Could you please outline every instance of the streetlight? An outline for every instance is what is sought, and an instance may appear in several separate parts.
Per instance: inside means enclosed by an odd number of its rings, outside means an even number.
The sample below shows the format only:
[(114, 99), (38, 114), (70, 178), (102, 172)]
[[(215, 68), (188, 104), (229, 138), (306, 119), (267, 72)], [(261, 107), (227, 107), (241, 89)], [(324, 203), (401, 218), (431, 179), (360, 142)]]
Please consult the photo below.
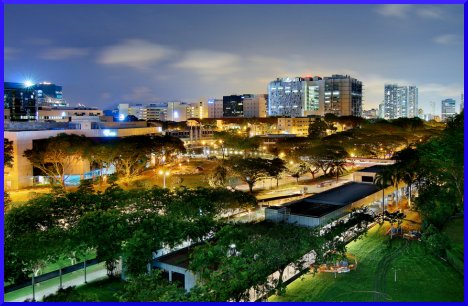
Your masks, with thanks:
[(163, 188), (166, 188), (166, 176), (169, 176), (170, 172), (169, 170), (163, 171), (165, 170), (159, 170), (159, 174), (163, 176)]

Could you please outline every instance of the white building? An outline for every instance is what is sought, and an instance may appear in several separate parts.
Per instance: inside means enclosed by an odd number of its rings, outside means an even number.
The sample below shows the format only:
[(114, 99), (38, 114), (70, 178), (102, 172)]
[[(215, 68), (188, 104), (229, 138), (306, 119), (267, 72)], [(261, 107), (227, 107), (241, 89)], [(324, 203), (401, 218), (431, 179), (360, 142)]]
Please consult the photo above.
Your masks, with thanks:
[(402, 117), (412, 118), (418, 116), (418, 88), (415, 86), (401, 86), (397, 84), (385, 84), (384, 91), (384, 119), (394, 119)]
[[(33, 148), (34, 140), (45, 139), (56, 136), (61, 133), (80, 135), (93, 138), (123, 137), (132, 136), (156, 134), (161, 132), (157, 127), (143, 127), (121, 128), (116, 121), (108, 128), (91, 129), (91, 125), (81, 124), (82, 129), (64, 129), (16, 130), (4, 131), (4, 138), (13, 141), (13, 168), (5, 168), (4, 177), (4, 190), (14, 190), (33, 186), (37, 180), (33, 174), (33, 167), (27, 158), (23, 156), (25, 151)], [(65, 170), (70, 183), (78, 181), (86, 175), (90, 170), (89, 162), (85, 160), (81, 160), (70, 169)]]

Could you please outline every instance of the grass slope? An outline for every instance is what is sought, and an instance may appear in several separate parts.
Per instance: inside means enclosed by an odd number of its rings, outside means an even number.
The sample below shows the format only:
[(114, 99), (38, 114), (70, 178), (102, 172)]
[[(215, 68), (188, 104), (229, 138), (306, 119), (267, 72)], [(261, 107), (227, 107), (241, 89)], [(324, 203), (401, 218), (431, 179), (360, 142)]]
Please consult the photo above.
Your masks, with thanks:
[[(356, 271), (336, 275), (336, 280), (333, 273), (323, 273), (314, 275), (308, 274), (304, 277), (293, 282), (289, 285), (285, 296), (272, 296), (268, 301), (463, 301), (463, 276), (456, 272), (450, 265), (431, 255), (426, 253), (420, 242), (403, 240), (398, 238), (392, 240), (387, 236), (383, 236), (388, 227), (387, 223), (383, 227), (378, 225), (371, 229), (364, 239), (352, 242), (348, 246), (348, 251), (357, 257), (358, 267)], [(397, 272), (397, 282), (394, 281), (395, 268)]]

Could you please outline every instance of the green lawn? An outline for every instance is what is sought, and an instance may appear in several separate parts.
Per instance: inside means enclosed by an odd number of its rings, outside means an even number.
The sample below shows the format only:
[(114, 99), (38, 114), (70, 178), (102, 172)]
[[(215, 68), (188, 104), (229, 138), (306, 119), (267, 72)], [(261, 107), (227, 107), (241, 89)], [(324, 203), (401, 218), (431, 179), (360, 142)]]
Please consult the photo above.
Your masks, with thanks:
[(115, 294), (123, 289), (124, 282), (118, 279), (107, 279), (109, 278), (103, 280), (94, 282), (89, 284), (80, 286), (66, 292), (60, 293), (60, 296), (47, 298), (45, 301), (64, 301), (68, 302), (79, 301), (107, 302), (117, 302), (119, 301)]
[[(293, 282), (288, 286), (286, 295), (281, 297), (277, 296), (270, 297), (268, 301), (463, 301), (463, 276), (456, 272), (451, 266), (439, 259), (425, 252), (420, 242), (403, 240), (398, 238), (392, 240), (387, 236), (382, 236), (389, 225), (382, 227), (378, 225), (369, 231), (368, 235), (364, 239), (348, 244), (348, 251), (357, 257), (358, 263), (357, 270), (342, 274), (336, 274), (336, 280), (333, 273), (322, 273), (314, 275), (308, 274)], [(395, 268), (397, 272), (397, 281), (394, 280), (395, 274)]]

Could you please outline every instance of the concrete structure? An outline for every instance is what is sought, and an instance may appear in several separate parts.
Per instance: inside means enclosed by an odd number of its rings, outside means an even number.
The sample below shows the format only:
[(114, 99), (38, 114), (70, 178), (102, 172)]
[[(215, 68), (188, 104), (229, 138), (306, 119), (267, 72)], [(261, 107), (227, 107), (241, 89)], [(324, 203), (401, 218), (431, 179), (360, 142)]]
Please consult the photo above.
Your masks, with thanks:
[[(381, 204), (382, 198), (380, 193), (381, 189), (373, 183), (376, 175), (384, 170), (386, 166), (378, 165), (359, 170), (353, 174), (354, 181), (328, 190), (324, 192), (281, 206), (271, 207), (265, 209), (265, 219), (277, 222), (285, 222), (309, 227), (324, 226), (331, 220), (340, 218), (350, 213), (353, 209), (368, 206), (375, 212), (381, 212)], [(404, 188), (404, 186), (399, 187)]]
[(442, 121), (446, 121), (449, 117), (452, 117), (456, 115), (455, 105), (456, 103), (454, 99), (446, 99), (441, 101), (441, 117)]
[(362, 116), (362, 83), (356, 79), (349, 76), (337, 75), (332, 75), (332, 77), (324, 77), (324, 113), (322, 114), (332, 113), (338, 116), (346, 116), (350, 115), (359, 117)]
[(4, 112), (9, 116), (5, 119), (14, 121), (25, 120), (36, 120), (37, 116), (37, 103), (35, 93), (32, 85), (27, 87), (24, 83), (4, 82), (4, 109), (9, 111)]
[(76, 120), (83, 121), (84, 119), (94, 121), (99, 121), (99, 117), (103, 115), (103, 111), (99, 109), (95, 108), (77, 107), (59, 107), (49, 108), (39, 107), (38, 111), (37, 121), (46, 121), (67, 122)]
[(266, 117), (266, 95), (259, 94), (255, 95), (251, 94), (246, 94), (242, 95), (223, 96), (223, 118), (230, 117), (257, 118)]
[(190, 103), (187, 109), (187, 119), (193, 118), (200, 119), (208, 118), (209, 117), (208, 110), (208, 103), (207, 99), (202, 98), (197, 102)]
[(376, 176), (377, 174), (382, 172), (385, 168), (385, 166), (375, 165), (377, 166), (373, 166), (359, 170), (353, 173), (353, 181), (355, 182), (362, 183), (366, 183), (373, 184)]
[(380, 109), (371, 109), (369, 110), (363, 110), (362, 115), (363, 118), (368, 119), (375, 119), (379, 118)]
[(384, 119), (394, 119), (402, 117), (412, 118), (418, 116), (418, 88), (415, 86), (401, 86), (397, 84), (385, 84), (384, 91)]
[(352, 182), (346, 184), (306, 198), (281, 206), (265, 208), (265, 219), (277, 222), (285, 222), (302, 226), (311, 227), (324, 226), (332, 220), (340, 218), (350, 213), (353, 209), (362, 207), (368, 205), (381, 199), (378, 187), (372, 184)]
[(323, 83), (321, 78), (317, 77), (313, 78), (309, 77), (304, 78), (300, 77), (294, 78), (278, 78), (274, 81), (270, 82), (268, 86), (268, 115), (273, 116), (303, 117), (309, 114), (315, 114), (320, 113), (320, 90), (323, 89)]
[[(13, 141), (13, 168), (5, 168), (4, 177), (4, 190), (14, 190), (33, 186), (37, 181), (33, 172), (33, 168), (28, 159), (23, 156), (25, 150), (33, 149), (34, 141), (48, 138), (56, 136), (61, 133), (80, 135), (92, 138), (124, 137), (131, 136), (158, 134), (158, 127), (146, 127), (146, 123), (144, 127), (124, 128), (116, 122), (114, 123), (105, 123), (93, 130), (89, 124), (84, 129), (80, 129), (82, 124), (66, 123), (54, 123), (50, 124), (44, 123), (37, 123), (30, 129), (21, 128), (21, 126), (10, 126), (10, 130), (4, 130), (4, 138)], [(69, 183), (74, 184), (86, 175), (90, 170), (89, 162), (84, 159), (74, 164), (71, 169), (67, 169), (66, 173), (69, 177)], [(110, 128), (105, 128), (107, 125), (111, 124)], [(135, 124), (135, 122), (129, 122), (129, 124)], [(37, 130), (30, 130), (35, 127)]]
[(412, 118), (417, 117), (419, 113), (418, 106), (418, 88), (415, 86), (408, 86), (408, 102), (407, 107), (406, 114), (408, 118)]
[(461, 94), (460, 105), (460, 113), (463, 112), (464, 108), (464, 93)]
[(65, 107), (69, 105), (63, 100), (62, 87), (51, 83), (45, 82), (37, 84), (22, 83), (8, 82), (4, 82), (4, 109), (7, 110), (5, 119), (14, 121), (29, 120), (38, 120), (38, 109), (42, 107)]
[(330, 77), (311, 77), (281, 78), (269, 83), (268, 90), (268, 116), (275, 116), (302, 117), (310, 115), (318, 115), (322, 116), (328, 113), (332, 113), (338, 116), (344, 116), (349, 115), (358, 116), (362, 116), (362, 83), (356, 79), (346, 75), (333, 75)]
[(208, 118), (223, 118), (223, 100), (221, 99), (216, 99), (212, 98), (214, 99), (209, 99), (207, 103), (208, 105)]
[(66, 102), (63, 97), (62, 86), (57, 85), (49, 82), (43, 82), (38, 84), (33, 85), (38, 106), (47, 107), (65, 107), (69, 105)]
[(308, 136), (309, 125), (315, 121), (315, 118), (309, 117), (298, 117), (294, 118), (278, 118), (278, 122), (277, 126), (279, 131), (286, 134), (294, 134), (300, 137), (304, 137)]
[(153, 260), (152, 267), (154, 269), (161, 269), (163, 272), (163, 277), (164, 277), (171, 282), (178, 282), (187, 292), (196, 285), (197, 277), (192, 271), (188, 269), (189, 265), (190, 254), (193, 250), (193, 245), (192, 248), (189, 247), (181, 249), (159, 257)]

